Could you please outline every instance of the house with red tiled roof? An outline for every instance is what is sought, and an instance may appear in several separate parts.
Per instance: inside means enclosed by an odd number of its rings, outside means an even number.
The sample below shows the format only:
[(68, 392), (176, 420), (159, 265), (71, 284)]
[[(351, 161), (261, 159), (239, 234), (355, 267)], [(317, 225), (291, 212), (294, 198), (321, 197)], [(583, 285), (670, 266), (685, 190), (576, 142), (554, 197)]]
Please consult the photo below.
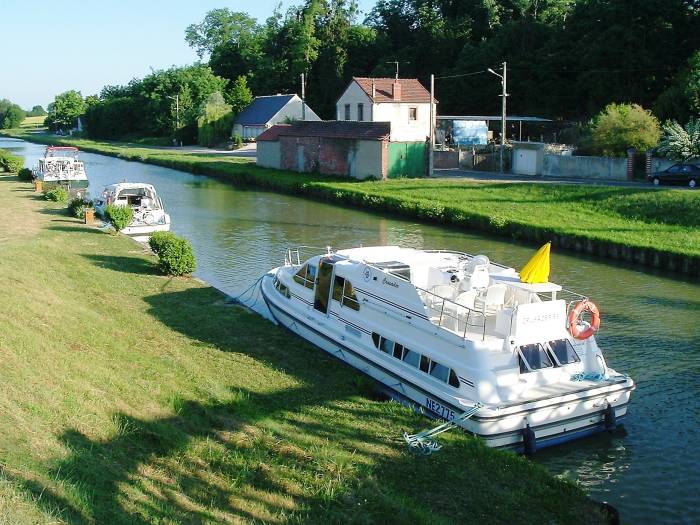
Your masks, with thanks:
[(354, 77), (336, 102), (337, 120), (346, 121), (390, 122), (391, 126), (391, 142), (425, 142), (429, 136), (430, 124), (430, 107), (431, 99), (429, 91), (416, 79), (402, 78), (378, 78)]

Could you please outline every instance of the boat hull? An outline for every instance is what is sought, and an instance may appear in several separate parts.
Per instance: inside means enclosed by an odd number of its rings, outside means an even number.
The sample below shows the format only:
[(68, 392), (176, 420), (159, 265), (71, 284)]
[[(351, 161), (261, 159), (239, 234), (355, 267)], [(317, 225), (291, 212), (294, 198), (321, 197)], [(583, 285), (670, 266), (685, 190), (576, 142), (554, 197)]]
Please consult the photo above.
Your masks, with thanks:
[[(484, 407), (476, 415), (460, 424), (466, 432), (480, 436), (489, 447), (513, 449), (521, 452), (525, 447), (523, 431), (527, 423), (535, 433), (537, 449), (551, 446), (610, 429), (606, 422), (606, 408), (610, 405), (617, 421), (624, 419), (634, 384), (627, 377), (595, 385), (584, 385), (576, 391), (556, 396), (496, 407)], [(429, 417), (450, 420), (471, 408), (477, 401), (465, 400), (462, 405), (454, 399), (448, 399), (411, 378), (403, 377), (374, 360), (357, 345), (353, 345), (349, 339), (339, 340), (323, 324), (299, 311), (286, 307), (284, 303), (290, 301), (277, 292), (272, 285), (273, 274), (268, 274), (261, 283), (262, 295), (272, 315), (277, 322), (294, 333), (356, 369), (366, 374), (380, 385), (380, 389), (393, 398), (420, 411)]]

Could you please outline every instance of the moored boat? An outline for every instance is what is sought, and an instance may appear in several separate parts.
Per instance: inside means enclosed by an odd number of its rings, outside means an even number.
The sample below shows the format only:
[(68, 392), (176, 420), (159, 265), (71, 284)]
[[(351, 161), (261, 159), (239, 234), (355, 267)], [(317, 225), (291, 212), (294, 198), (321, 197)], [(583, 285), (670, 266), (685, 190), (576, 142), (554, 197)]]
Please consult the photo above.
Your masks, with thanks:
[(72, 190), (80, 190), (88, 187), (88, 180), (83, 162), (79, 160), (79, 149), (74, 147), (54, 146), (47, 146), (44, 156), (37, 164), (32, 171), (34, 178), (43, 182), (45, 187), (49, 187), (53, 185), (63, 185)]
[[(302, 261), (298, 248), (287, 252), (284, 265), (270, 271), (261, 281), (262, 295), (276, 322), (370, 376), (394, 398), (425, 411), (430, 416), (453, 421), (468, 432), (482, 437), (488, 446), (524, 450), (550, 446), (604, 430), (611, 430), (626, 415), (634, 380), (609, 368), (594, 335), (599, 319), (597, 311), (589, 300), (550, 282), (524, 282), (517, 270), (491, 262), (483, 255), (384, 246), (322, 252)], [(594, 312), (590, 324), (578, 316), (583, 311)]]
[(93, 199), (93, 204), (97, 213), (104, 217), (107, 205), (128, 206), (134, 210), (133, 219), (130, 225), (120, 231), (124, 234), (135, 237), (147, 237), (156, 231), (169, 231), (171, 223), (170, 216), (165, 212), (163, 204), (153, 185), (144, 183), (123, 182), (106, 186), (100, 196)]

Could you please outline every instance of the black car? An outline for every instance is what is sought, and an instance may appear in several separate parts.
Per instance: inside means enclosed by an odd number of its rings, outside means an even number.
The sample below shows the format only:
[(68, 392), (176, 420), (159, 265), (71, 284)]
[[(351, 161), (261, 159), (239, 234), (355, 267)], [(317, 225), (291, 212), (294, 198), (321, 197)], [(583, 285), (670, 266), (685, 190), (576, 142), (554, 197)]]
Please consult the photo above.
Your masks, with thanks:
[(681, 184), (686, 185), (691, 188), (695, 188), (700, 181), (700, 167), (693, 164), (683, 163), (678, 163), (662, 171), (652, 173), (648, 178), (656, 186), (663, 184)]

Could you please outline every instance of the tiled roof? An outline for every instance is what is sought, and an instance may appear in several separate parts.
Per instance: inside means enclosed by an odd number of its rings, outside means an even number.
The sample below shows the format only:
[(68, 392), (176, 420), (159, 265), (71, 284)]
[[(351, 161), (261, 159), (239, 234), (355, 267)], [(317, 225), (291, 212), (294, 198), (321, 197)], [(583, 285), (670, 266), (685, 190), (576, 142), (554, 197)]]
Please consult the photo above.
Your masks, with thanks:
[(388, 140), (390, 135), (390, 122), (327, 121), (297, 121), (289, 125), (274, 125), (257, 137), (256, 141), (277, 141), (279, 136), (313, 137), (368, 140)]
[(264, 96), (256, 97), (235, 119), (235, 124), (250, 126), (258, 125), (260, 126), (264, 125), (272, 119), (295, 95), (294, 94), (282, 95)]
[[(392, 85), (396, 82), (396, 78), (379, 78), (353, 77), (353, 81), (356, 82), (374, 103), (395, 102), (420, 103), (430, 103), (430, 92), (416, 79), (397, 79), (401, 87), (401, 94), (399, 100), (394, 100), (392, 95), (393, 91)], [(375, 87), (375, 96), (372, 98), (372, 86), (373, 82)]]

